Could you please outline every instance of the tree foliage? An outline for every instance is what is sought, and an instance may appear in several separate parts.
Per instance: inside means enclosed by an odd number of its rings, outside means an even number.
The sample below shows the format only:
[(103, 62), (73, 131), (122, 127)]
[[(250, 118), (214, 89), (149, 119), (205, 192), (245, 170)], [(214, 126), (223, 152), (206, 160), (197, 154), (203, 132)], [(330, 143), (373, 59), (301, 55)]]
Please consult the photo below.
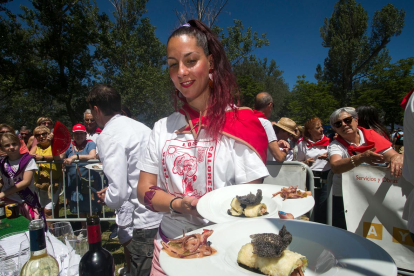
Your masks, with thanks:
[(367, 13), (361, 5), (354, 0), (340, 0), (336, 3), (331, 18), (325, 18), (324, 26), (320, 30), (323, 41), (321, 46), (329, 48), (328, 56), (324, 62), (324, 67), (318, 65), (315, 77), (326, 82), (332, 83), (332, 93), (339, 101), (342, 106), (349, 105), (355, 95), (354, 84), (359, 81), (367, 77), (372, 68), (379, 66), (385, 66), (390, 60), (386, 46), (390, 42), (392, 37), (400, 35), (404, 24), (405, 11), (396, 9), (392, 4), (388, 4), (379, 11), (376, 11), (372, 19), (370, 36), (368, 36), (368, 17)]
[(212, 27), (215, 23), (219, 14), (222, 13), (224, 8), (227, 4), (229, 0), (178, 0), (178, 1), (182, 7), (182, 11), (175, 10), (175, 14), (182, 25), (191, 19), (197, 19), (206, 23), (208, 27)]
[(329, 118), (332, 112), (338, 107), (338, 103), (334, 97), (330, 93), (331, 85), (320, 81), (317, 83), (311, 83), (307, 81), (305, 76), (299, 76), (291, 93), (287, 99), (288, 101), (288, 116), (298, 124), (303, 124), (308, 120), (314, 117), (319, 117), (322, 121), (325, 124), (329, 122)]

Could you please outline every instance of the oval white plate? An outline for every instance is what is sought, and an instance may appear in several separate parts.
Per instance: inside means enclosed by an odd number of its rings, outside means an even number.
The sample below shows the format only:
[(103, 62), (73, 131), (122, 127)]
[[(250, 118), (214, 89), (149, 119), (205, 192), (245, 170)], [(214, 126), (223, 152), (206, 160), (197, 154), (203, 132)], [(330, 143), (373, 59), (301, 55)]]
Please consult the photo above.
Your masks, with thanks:
[[(296, 220), (266, 219), (262, 218), (254, 221), (248, 220), (233, 221), (210, 226), (205, 228), (215, 230), (208, 240), (217, 251), (213, 256), (197, 259), (180, 259), (171, 257), (163, 251), (160, 254), (160, 265), (168, 276), (196, 276), (260, 275), (240, 267), (237, 263), (238, 252), (243, 245), (250, 242), (250, 235), (260, 233), (278, 233), (284, 224), (293, 237), (293, 241), (288, 248), (293, 251), (304, 255), (308, 258), (309, 264), (305, 272), (306, 276), (324, 275), (347, 276), (360, 276), (364, 275), (383, 276), (397, 275), (397, 268), (389, 254), (376, 244), (368, 240), (350, 232), (334, 227), (311, 222)], [(202, 233), (201, 228), (187, 234)]]
[[(87, 164), (89, 165), (85, 165), (85, 169), (86, 168), (90, 170), (101, 171), (103, 170), (103, 168), (102, 164)], [(97, 166), (100, 168), (95, 168), (92, 166)]]
[[(197, 205), (197, 210), (201, 216), (213, 222), (218, 223), (239, 220), (249, 220), (263, 218), (278, 218), (278, 211), (283, 211), (287, 213), (291, 213), (295, 218), (299, 217), (312, 209), (315, 203), (314, 198), (311, 196), (299, 199), (290, 199), (283, 201), (281, 197), (279, 196), (272, 198), (272, 194), (281, 190), (284, 186), (269, 184), (240, 184), (221, 188), (208, 193), (201, 197)], [(268, 210), (268, 214), (263, 216), (254, 218), (242, 217), (237, 217), (229, 215), (226, 211), (230, 208), (230, 204), (232, 200), (236, 195), (243, 196), (250, 193), (256, 194), (258, 189), (261, 189), (263, 197), (262, 203), (266, 204)]]

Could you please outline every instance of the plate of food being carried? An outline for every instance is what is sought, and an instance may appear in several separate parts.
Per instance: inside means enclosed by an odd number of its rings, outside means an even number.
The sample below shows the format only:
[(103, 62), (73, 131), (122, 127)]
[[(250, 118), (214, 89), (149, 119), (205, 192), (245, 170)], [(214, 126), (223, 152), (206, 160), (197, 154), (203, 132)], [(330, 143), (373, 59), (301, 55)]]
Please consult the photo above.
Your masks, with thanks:
[[(347, 231), (331, 226), (299, 220), (283, 220), (271, 218), (272, 219), (248, 220), (240, 220), (217, 224), (190, 232), (167, 243), (163, 243), (164, 247), (160, 253), (160, 266), (168, 276), (186, 276), (195, 275), (202, 276), (247, 275), (294, 276), (302, 275), (307, 276), (325, 275), (330, 276), (354, 276), (371, 275), (380, 276), (397, 275), (397, 268), (391, 256), (383, 249), (369, 240)], [(185, 256), (178, 254), (176, 248), (182, 247)]]
[(250, 220), (260, 218), (279, 218), (279, 213), (292, 215), (292, 218), (296, 218), (310, 211), (313, 207), (315, 203), (314, 199), (309, 193), (295, 189), (300, 195), (294, 197), (294, 199), (286, 199), (279, 195), (273, 196), (283, 189), (290, 189), (290, 187), (268, 184), (240, 184), (221, 188), (208, 193), (201, 197), (197, 205), (197, 210), (202, 217), (216, 223), (240, 220)]

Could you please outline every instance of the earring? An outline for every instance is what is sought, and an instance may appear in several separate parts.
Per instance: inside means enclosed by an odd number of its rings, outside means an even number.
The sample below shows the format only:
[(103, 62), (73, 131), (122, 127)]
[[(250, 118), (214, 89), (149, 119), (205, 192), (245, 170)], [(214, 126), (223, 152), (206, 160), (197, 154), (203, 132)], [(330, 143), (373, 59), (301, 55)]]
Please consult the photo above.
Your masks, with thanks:
[(214, 69), (210, 68), (212, 69), (209, 69), (209, 85), (212, 90), (214, 87), (213, 81), (213, 77)]

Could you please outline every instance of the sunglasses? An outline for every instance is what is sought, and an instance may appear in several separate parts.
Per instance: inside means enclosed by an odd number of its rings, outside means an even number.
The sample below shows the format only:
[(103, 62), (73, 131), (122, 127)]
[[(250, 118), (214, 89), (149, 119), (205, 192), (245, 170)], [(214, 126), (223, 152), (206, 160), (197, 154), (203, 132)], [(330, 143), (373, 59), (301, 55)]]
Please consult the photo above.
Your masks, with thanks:
[(36, 137), (44, 136), (47, 136), (49, 134), (46, 132), (42, 133), (33, 135)]
[(85, 122), (91, 122), (91, 123), (96, 121), (93, 119), (84, 119)]
[(349, 124), (352, 122), (353, 118), (352, 116), (345, 118), (342, 120), (338, 121), (334, 123), (333, 122), (334, 127), (339, 128), (343, 125), (343, 122), (348, 125)]
[(9, 133), (11, 133), (11, 131), (0, 131), (0, 134)]

